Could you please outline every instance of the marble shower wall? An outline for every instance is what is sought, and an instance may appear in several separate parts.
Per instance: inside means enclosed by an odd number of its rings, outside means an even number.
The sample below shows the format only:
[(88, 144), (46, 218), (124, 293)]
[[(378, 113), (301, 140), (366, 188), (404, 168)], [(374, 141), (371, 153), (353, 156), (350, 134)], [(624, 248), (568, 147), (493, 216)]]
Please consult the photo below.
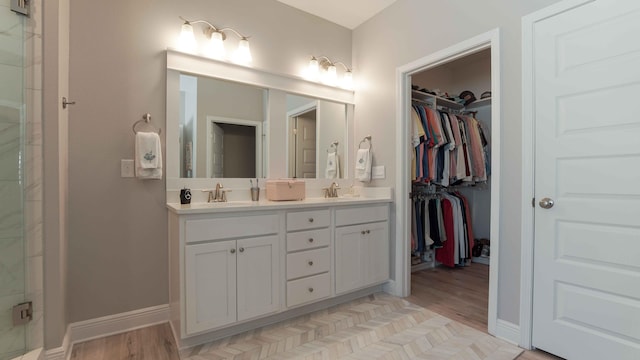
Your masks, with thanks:
[[(43, 303), (42, 264), (42, 113), (41, 109), (42, 87), (42, 31), (41, 0), (32, 2), (32, 14), (30, 18), (18, 16), (10, 10), (10, 0), (0, 0), (0, 201), (2, 205), (0, 209), (0, 359), (7, 359), (23, 353), (27, 349), (42, 347), (42, 307)], [(12, 327), (11, 307), (25, 300), (33, 301), (36, 313), (32, 322), (26, 326)]]

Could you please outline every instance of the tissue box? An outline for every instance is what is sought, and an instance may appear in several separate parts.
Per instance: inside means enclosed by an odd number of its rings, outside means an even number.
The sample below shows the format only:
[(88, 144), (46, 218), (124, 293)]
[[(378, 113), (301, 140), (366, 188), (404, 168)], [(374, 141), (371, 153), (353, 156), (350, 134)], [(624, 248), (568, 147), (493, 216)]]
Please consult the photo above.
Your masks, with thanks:
[(279, 180), (266, 180), (266, 195), (268, 200), (274, 201), (303, 200), (305, 197), (305, 182), (301, 180), (291, 179), (283, 179)]

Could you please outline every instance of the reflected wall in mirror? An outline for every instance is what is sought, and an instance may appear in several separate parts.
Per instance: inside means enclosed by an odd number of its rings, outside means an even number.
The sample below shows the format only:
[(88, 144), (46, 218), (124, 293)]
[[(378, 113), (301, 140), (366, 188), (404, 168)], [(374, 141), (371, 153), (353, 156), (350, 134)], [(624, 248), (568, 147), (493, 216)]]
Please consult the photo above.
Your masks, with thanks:
[(287, 176), (293, 178), (320, 178), (331, 179), (344, 177), (344, 153), (347, 124), (347, 105), (340, 103), (291, 94), (287, 94), (286, 98), (287, 114)]
[(184, 73), (179, 75), (180, 89), (179, 129), (180, 157), (180, 178), (252, 178), (264, 176), (263, 137), (263, 129), (266, 117), (267, 89), (203, 76), (196, 76)]

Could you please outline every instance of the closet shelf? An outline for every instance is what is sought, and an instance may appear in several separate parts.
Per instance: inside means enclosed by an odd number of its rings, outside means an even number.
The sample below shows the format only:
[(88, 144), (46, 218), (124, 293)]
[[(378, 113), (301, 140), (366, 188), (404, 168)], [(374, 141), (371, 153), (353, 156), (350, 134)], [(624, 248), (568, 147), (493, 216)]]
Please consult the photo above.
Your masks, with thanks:
[(482, 107), (491, 105), (491, 98), (486, 98), (484, 99), (480, 99), (473, 102), (465, 107), (465, 110), (470, 110)]
[(438, 106), (443, 106), (455, 110), (460, 110), (464, 108), (464, 105), (447, 99), (442, 97), (436, 96), (431, 94), (416, 90), (412, 90), (412, 98), (423, 101), (433, 104), (437, 107)]

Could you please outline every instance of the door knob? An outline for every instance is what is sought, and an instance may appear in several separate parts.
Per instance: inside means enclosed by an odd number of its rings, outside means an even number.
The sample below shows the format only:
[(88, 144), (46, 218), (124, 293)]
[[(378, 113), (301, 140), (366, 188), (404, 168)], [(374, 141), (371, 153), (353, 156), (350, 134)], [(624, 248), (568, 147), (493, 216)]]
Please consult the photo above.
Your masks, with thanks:
[(555, 203), (553, 202), (555, 201), (549, 198), (543, 198), (539, 203), (540, 207), (544, 208), (545, 209), (549, 209), (553, 207)]

